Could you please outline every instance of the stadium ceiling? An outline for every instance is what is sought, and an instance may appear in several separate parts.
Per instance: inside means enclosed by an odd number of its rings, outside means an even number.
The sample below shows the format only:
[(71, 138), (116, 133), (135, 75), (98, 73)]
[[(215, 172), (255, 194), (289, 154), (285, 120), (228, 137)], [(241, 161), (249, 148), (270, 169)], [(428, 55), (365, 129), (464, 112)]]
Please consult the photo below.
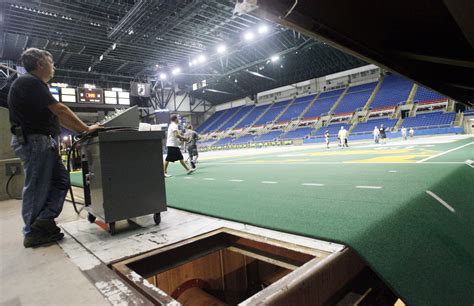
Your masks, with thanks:
[[(178, 0), (174, 1), (156, 0), (76, 0), (54, 1), (8, 0), (0, 4), (0, 59), (16, 61), (24, 48), (33, 47), (46, 49), (53, 54), (57, 68), (55, 81), (76, 85), (92, 82), (102, 87), (120, 86), (127, 88), (132, 80), (157, 80), (162, 73), (167, 75), (166, 83), (173, 79), (182, 91), (192, 92), (192, 96), (217, 104), (248, 96), (253, 96), (258, 92), (365, 65), (364, 61), (333, 48), (325, 43), (273, 22), (248, 14), (233, 14), (236, 2), (232, 0)], [(192, 84), (201, 83), (204, 79), (207, 85), (200, 90), (192, 91)], [(215, 48), (224, 43), (227, 48), (225, 53), (218, 53)], [(243, 37), (250, 30), (255, 36), (250, 42)], [(179, 66), (182, 72), (171, 77), (171, 72)], [(258, 33), (261, 25), (267, 26), (265, 33)], [(199, 63), (199, 55), (203, 55), (207, 58)]]
[(468, 105), (474, 105), (474, 0), (425, 0), (411, 1), (407, 0), (389, 1), (370, 0), (366, 1), (340, 0), (336, 2), (329, 0), (257, 0), (257, 7), (250, 7), (251, 13), (266, 19), (274, 20), (318, 40), (323, 41), (343, 51), (385, 68), (399, 73), (421, 84), (429, 87)]

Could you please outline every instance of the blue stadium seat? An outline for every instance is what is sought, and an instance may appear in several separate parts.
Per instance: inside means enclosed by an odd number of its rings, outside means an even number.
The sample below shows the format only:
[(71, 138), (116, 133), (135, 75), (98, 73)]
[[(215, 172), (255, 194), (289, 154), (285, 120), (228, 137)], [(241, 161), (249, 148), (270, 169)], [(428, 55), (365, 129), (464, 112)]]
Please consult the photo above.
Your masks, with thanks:
[(413, 86), (413, 82), (396, 75), (387, 75), (384, 79), (379, 89), (374, 98), (374, 100), (370, 105), (372, 109), (376, 109), (394, 106), (395, 107), (399, 104), (404, 104), (408, 98), (410, 92)]
[(220, 126), (239, 111), (242, 107), (234, 107), (236, 108), (231, 108), (227, 110), (224, 114), (213, 123), (210, 126), (207, 131), (209, 133), (213, 132), (218, 130)]
[(282, 131), (280, 130), (274, 130), (276, 131), (271, 131), (265, 134), (258, 136), (254, 139), (254, 142), (262, 142), (273, 141), (279, 137), (282, 133)]
[(420, 86), (417, 90), (415, 96), (413, 100), (414, 103), (419, 103), (431, 101), (437, 101), (445, 99), (447, 99), (447, 97), (429, 89), (425, 87)]
[(345, 89), (339, 89), (339, 90), (324, 92), (320, 94), (320, 95), (307, 112), (303, 115), (303, 120), (313, 118), (320, 117), (321, 114), (328, 113), (341, 94)]
[(304, 138), (310, 135), (313, 130), (313, 128), (309, 127), (301, 127), (291, 131), (290, 131), (281, 137), (283, 139), (295, 139)]
[(223, 131), (233, 127), (238, 121), (249, 113), (254, 107), (253, 105), (248, 105), (250, 106), (245, 106), (240, 108), (238, 112), (223, 125), (223, 126), (219, 129)]
[(455, 118), (456, 113), (452, 112), (448, 113), (438, 112), (428, 113), (420, 114), (415, 117), (409, 117), (403, 120), (402, 126), (409, 128), (414, 128), (435, 127), (446, 127), (451, 126)]
[(372, 83), (366, 84), (350, 87), (344, 96), (334, 112), (337, 114), (344, 113), (353, 112), (360, 108), (364, 107), (377, 84), (377, 81)]
[(241, 128), (243, 128), (253, 123), (270, 105), (260, 105), (262, 106), (258, 106), (252, 109), (248, 115), (235, 127), (236, 129)]
[(223, 113), (227, 111), (228, 110), (223, 110), (221, 111), (217, 111), (213, 114), (198, 127), (197, 127), (196, 131), (199, 133), (203, 133), (208, 131), (207, 130), (211, 124), (213, 124)]
[(280, 116), (277, 123), (280, 123), (289, 121), (297, 119), (301, 114), (307, 107), (311, 102), (314, 99), (315, 95), (309, 95), (311, 96), (300, 97), (295, 100), (292, 105), (288, 108), (286, 112)]
[(387, 129), (392, 129), (396, 124), (398, 120), (399, 119), (380, 118), (382, 119), (373, 119), (366, 122), (359, 123), (351, 132), (351, 135), (358, 134), (366, 133), (370, 133), (371, 134), (374, 129), (376, 125), (379, 129), (382, 123)]
[(278, 115), (283, 111), (292, 100), (287, 100), (279, 102), (273, 104), (270, 108), (255, 124), (255, 126), (260, 126), (269, 123), (273, 122)]
[(233, 143), (234, 144), (244, 144), (252, 142), (255, 136), (250, 134), (249, 135), (245, 135), (241, 137), (236, 139)]

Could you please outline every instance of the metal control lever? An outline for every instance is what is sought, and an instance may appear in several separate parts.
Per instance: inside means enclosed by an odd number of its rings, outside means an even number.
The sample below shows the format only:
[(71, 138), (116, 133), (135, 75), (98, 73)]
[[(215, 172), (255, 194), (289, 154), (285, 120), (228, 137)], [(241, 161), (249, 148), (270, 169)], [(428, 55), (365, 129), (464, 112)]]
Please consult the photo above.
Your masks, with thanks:
[(92, 178), (96, 175), (92, 172), (90, 172), (85, 175), (86, 180), (86, 184), (89, 185), (90, 185), (90, 182), (91, 178)]

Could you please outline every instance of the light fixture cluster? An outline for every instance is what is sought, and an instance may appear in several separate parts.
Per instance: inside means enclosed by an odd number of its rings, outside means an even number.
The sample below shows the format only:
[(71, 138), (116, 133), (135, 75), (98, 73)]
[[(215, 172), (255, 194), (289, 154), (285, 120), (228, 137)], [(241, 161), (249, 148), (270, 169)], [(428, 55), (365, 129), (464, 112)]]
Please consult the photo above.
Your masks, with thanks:
[[(263, 35), (269, 32), (269, 28), (267, 24), (262, 24), (257, 28), (253, 30), (249, 30), (244, 33), (243, 37), (245, 41), (251, 41), (259, 35)], [(200, 54), (190, 60), (188, 64), (190, 68), (191, 67), (203, 64), (208, 60), (205, 54)], [(219, 55), (224, 55), (227, 51), (227, 46), (224, 44), (220, 44), (215, 48), (215, 52)], [(181, 73), (181, 67), (176, 67), (171, 70), (171, 75), (175, 76)], [(159, 80), (166, 80), (168, 76), (164, 73), (159, 73)], [(273, 56), (271, 61), (274, 62), (278, 61), (279, 57), (277, 56)], [(155, 68), (159, 68), (157, 64)], [(133, 29), (132, 32), (133, 35)]]
[(49, 12), (44, 10), (36, 9), (20, 5), (16, 4), (11, 4), (10, 7), (39, 14), (47, 16), (56, 17), (67, 20), (72, 20), (72, 18), (68, 16), (62, 15), (58, 15), (55, 13)]

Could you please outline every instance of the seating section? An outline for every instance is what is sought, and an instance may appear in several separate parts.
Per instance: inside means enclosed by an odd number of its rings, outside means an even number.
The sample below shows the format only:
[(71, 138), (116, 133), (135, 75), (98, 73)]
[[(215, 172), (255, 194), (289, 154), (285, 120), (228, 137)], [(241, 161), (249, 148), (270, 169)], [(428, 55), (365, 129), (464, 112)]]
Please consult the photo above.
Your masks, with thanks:
[(382, 123), (387, 129), (392, 129), (396, 124), (398, 120), (399, 119), (380, 118), (382, 119), (373, 119), (366, 122), (359, 123), (351, 132), (351, 135), (358, 134), (368, 133), (372, 133), (372, 132), (377, 125), (379, 129)]
[(234, 144), (245, 144), (253, 141), (253, 140), (255, 136), (250, 134), (249, 135), (245, 135), (237, 139), (232, 143)]
[(271, 131), (265, 134), (263, 134), (259, 136), (254, 139), (254, 142), (262, 142), (273, 141), (278, 138), (282, 133), (282, 131), (280, 130), (274, 130), (276, 131)]
[(342, 126), (344, 126), (346, 130), (350, 130), (349, 129), (351, 125), (346, 123), (338, 123), (336, 124), (331, 124), (325, 127), (321, 127), (314, 135), (318, 137), (319, 136), (320, 137), (324, 136), (326, 130), (328, 130), (330, 136), (337, 136), (338, 133)]
[(403, 120), (402, 126), (409, 128), (435, 127), (442, 127), (451, 126), (455, 118), (456, 114), (455, 112), (446, 113), (440, 112), (434, 112), (430, 113), (420, 114), (414, 117), (409, 117)]
[(235, 113), (239, 111), (242, 107), (237, 107), (233, 108), (227, 109), (227, 111), (219, 118), (212, 124), (210, 126), (207, 131), (209, 133), (217, 131), (221, 125), (222, 125), (234, 115), (235, 115)]
[(287, 100), (279, 102), (273, 104), (270, 108), (255, 124), (255, 126), (259, 126), (267, 124), (273, 122), (278, 115), (285, 109), (292, 100)]
[(353, 112), (360, 108), (364, 107), (377, 84), (377, 81), (372, 83), (366, 84), (350, 87), (346, 93), (337, 107), (335, 111), (336, 114), (344, 113)]
[(204, 133), (208, 129), (210, 125), (214, 123), (217, 118), (223, 114), (223, 113), (228, 110), (224, 110), (220, 111), (217, 111), (213, 114), (204, 122), (195, 130), (199, 133)]
[(254, 108), (252, 110), (235, 128), (237, 129), (239, 128), (243, 128), (253, 123), (269, 106), (270, 105), (262, 105)]
[(223, 138), (222, 138), (215, 143), (214, 146), (222, 146), (230, 144), (234, 139), (235, 138), (229, 137), (225, 137)]
[(200, 140), (197, 144), (197, 146), (200, 148), (204, 148), (212, 146), (212, 144), (216, 142), (215, 140), (210, 140), (206, 141), (202, 141), (202, 143)]
[(387, 75), (384, 79), (370, 106), (372, 109), (376, 109), (388, 107), (395, 106), (406, 103), (411, 90), (413, 86), (413, 82), (403, 78), (396, 75)]
[(254, 107), (253, 105), (248, 105), (250, 106), (245, 106), (240, 108), (237, 113), (224, 124), (224, 125), (219, 129), (223, 131), (233, 127), (233, 126), (237, 124), (237, 122), (248, 114)]
[(280, 138), (285, 139), (297, 139), (304, 138), (310, 135), (313, 130), (313, 128), (309, 127), (301, 127), (287, 133)]
[(345, 89), (340, 89), (338, 90), (321, 93), (320, 95), (310, 108), (304, 115), (302, 119), (305, 120), (314, 118), (322, 116), (320, 114), (328, 113), (341, 94)]
[(281, 123), (297, 119), (301, 114), (308, 106), (311, 102), (314, 99), (315, 95), (309, 95), (311, 96), (300, 97), (296, 99), (293, 103), (280, 117), (277, 122), (277, 123)]
[(421, 103), (431, 101), (437, 101), (447, 99), (447, 97), (436, 92), (428, 88), (420, 86), (417, 90), (415, 96), (413, 100), (414, 103)]

